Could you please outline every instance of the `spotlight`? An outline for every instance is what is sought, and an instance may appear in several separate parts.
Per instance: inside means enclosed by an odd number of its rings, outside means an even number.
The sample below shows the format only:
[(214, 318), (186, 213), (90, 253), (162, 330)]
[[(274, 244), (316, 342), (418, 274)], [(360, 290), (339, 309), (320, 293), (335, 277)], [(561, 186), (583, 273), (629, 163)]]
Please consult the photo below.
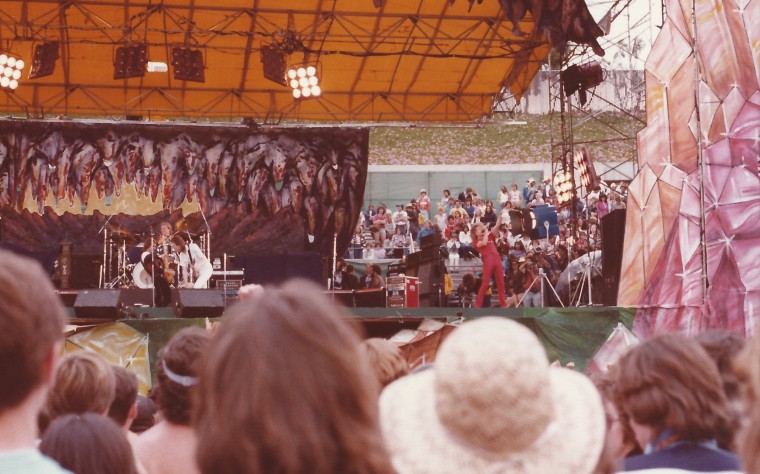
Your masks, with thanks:
[(569, 67), (560, 73), (560, 77), (564, 87), (565, 95), (569, 96), (578, 91), (581, 105), (584, 106), (587, 100), (586, 91), (591, 88), (595, 87), (603, 82), (603, 71), (601, 66), (596, 60), (582, 65), (574, 65)]
[(599, 184), (599, 179), (596, 173), (590, 156), (584, 146), (581, 146), (580, 149), (574, 152), (574, 156), (576, 167), (580, 174), (582, 185), (588, 190), (595, 189)]
[(531, 209), (511, 209), (509, 212), (512, 235), (531, 235), (537, 224), (535, 215)]
[(290, 86), (293, 90), (293, 96), (297, 99), (301, 98), (318, 97), (321, 95), (321, 88), (319, 84), (318, 68), (313, 66), (292, 66), (287, 72), (287, 76)]
[[(287, 65), (287, 54), (278, 48), (267, 45), (261, 47), (260, 53), (263, 66), (263, 73), (265, 78), (283, 86), (287, 86), (288, 83), (285, 76)], [(289, 79), (293, 79), (294, 77), (289, 77)]]
[(557, 198), (560, 205), (570, 201), (573, 195), (573, 188), (571, 176), (569, 172), (558, 171), (554, 178), (555, 190), (557, 194)]
[(8, 89), (12, 91), (18, 87), (20, 78), (25, 64), (23, 60), (12, 55), (4, 53), (0, 55), (0, 87)]
[(123, 46), (116, 49), (114, 65), (114, 79), (123, 79), (135, 77), (144, 77), (146, 70), (146, 65), (148, 61), (148, 46), (145, 44), (139, 44), (137, 45)]
[(175, 79), (180, 80), (198, 82), (205, 83), (204, 64), (202, 53), (198, 50), (187, 48), (174, 47), (172, 50), (172, 65)]
[(55, 69), (56, 62), (59, 57), (59, 44), (56, 40), (55, 42), (48, 42), (35, 46), (33, 58), (29, 74), (29, 80), (52, 75)]

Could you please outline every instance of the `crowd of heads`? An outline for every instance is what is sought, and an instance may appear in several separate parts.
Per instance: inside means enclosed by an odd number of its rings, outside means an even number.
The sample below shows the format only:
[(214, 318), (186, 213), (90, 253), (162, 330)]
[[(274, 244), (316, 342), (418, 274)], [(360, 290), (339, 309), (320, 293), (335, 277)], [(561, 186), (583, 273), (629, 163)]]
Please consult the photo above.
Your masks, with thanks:
[[(75, 351), (62, 356), (64, 309), (40, 269), (23, 258), (0, 252), (0, 290), (5, 302), (0, 311), (4, 331), (0, 337), (0, 431), (0, 473), (23, 462), (27, 472), (124, 473), (324, 473), (347, 472), (388, 473), (518, 473), (599, 474), (619, 471), (755, 473), (760, 467), (760, 334), (749, 341), (731, 332), (707, 333), (694, 337), (674, 333), (655, 336), (627, 349), (605, 371), (590, 375), (551, 363), (540, 340), (528, 324), (507, 318), (486, 317), (460, 323), (449, 332), (438, 348), (434, 361), (412, 369), (407, 362), (411, 355), (390, 340), (363, 337), (361, 326), (310, 282), (294, 280), (275, 288), (251, 288), (212, 331), (195, 326), (178, 331), (161, 350), (156, 365), (156, 381), (147, 398), (137, 396), (138, 381), (128, 369), (114, 367), (90, 351)], [(36, 278), (33, 295), (26, 284)]]
[[(623, 182), (596, 187), (581, 199), (570, 202), (560, 204), (553, 186), (547, 177), (541, 184), (530, 178), (521, 190), (514, 182), (509, 190), (505, 184), (494, 199), (483, 198), (473, 187), (467, 187), (455, 197), (448, 189), (444, 189), (440, 198), (430, 198), (425, 189), (406, 203), (397, 204), (395, 212), (389, 211), (384, 203), (376, 206), (370, 204), (360, 217), (347, 256), (351, 258), (377, 259), (400, 258), (421, 247), (425, 237), (435, 234), (439, 236), (442, 254), (447, 257), (448, 265), (457, 266), (462, 258), (467, 259), (478, 256), (477, 249), (472, 246), (474, 226), (482, 225), (491, 230), (501, 215), (498, 237), (496, 244), (502, 259), (508, 301), (515, 305), (527, 293), (531, 293), (532, 284), (541, 269), (553, 287), (558, 286), (560, 277), (571, 262), (595, 250), (601, 250), (601, 219), (612, 211), (625, 208), (627, 184)], [(539, 206), (552, 206), (557, 212), (557, 233), (553, 228), (548, 237), (534, 239), (531, 231), (526, 229), (522, 220), (512, 222), (520, 215), (515, 211)], [(532, 298), (525, 301), (530, 306)]]

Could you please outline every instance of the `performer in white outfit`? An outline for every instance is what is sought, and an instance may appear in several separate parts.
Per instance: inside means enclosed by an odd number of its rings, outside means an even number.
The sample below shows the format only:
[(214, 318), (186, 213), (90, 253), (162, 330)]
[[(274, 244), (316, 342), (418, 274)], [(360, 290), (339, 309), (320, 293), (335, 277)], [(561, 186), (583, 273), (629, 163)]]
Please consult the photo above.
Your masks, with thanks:
[(207, 284), (213, 272), (213, 266), (209, 260), (195, 243), (186, 244), (183, 238), (179, 234), (171, 238), (172, 247), (179, 257), (178, 267), (179, 271), (178, 287), (207, 288)]

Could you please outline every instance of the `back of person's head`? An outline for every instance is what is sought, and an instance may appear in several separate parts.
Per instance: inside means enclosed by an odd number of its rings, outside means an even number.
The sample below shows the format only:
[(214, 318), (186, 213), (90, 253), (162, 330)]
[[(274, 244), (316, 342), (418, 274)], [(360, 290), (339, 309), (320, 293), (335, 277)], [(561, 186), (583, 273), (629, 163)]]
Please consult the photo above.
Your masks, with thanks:
[(743, 397), (742, 402), (746, 420), (737, 436), (739, 443), (738, 450), (742, 459), (744, 473), (760, 473), (760, 432), (757, 428), (760, 423), (760, 332), (757, 332), (752, 340), (748, 342), (734, 361), (733, 366), (739, 380)]
[(474, 274), (470, 273), (466, 273), (462, 278), (461, 283), (463, 289), (467, 292), (472, 292), (477, 288), (476, 283), (476, 278)]
[(149, 429), (155, 425), (156, 419), (156, 414), (157, 410), (154, 402), (150, 398), (140, 395), (138, 395), (136, 400), (137, 414), (135, 418), (134, 418), (130, 427), (130, 431), (139, 434)]
[(731, 428), (718, 438), (718, 443), (720, 447), (728, 450), (735, 451), (735, 437), (738, 431), (743, 410), (741, 403), (739, 380), (733, 366), (733, 361), (742, 350), (745, 344), (745, 338), (738, 333), (726, 330), (713, 330), (697, 334), (696, 339), (707, 352), (717, 366), (722, 382), (722, 386), (729, 405), (731, 416)]
[(161, 351), (157, 367), (156, 404), (166, 420), (178, 425), (190, 425), (191, 417), (193, 396), (196, 389), (203, 357), (211, 337), (207, 331), (198, 327), (189, 327), (178, 331)]
[(395, 343), (382, 338), (372, 338), (362, 341), (362, 349), (368, 363), (380, 383), (382, 388), (400, 377), (409, 373), (409, 366), (400, 348)]
[(51, 423), (41, 440), (39, 449), (42, 453), (55, 460), (65, 469), (77, 474), (137, 474), (132, 449), (123, 431), (110, 419), (102, 415), (93, 413), (86, 413), (81, 415), (73, 414), (62, 416)]
[(115, 383), (115, 391), (114, 396), (108, 411), (108, 416), (116, 422), (120, 426), (124, 426), (128, 419), (131, 411), (135, 405), (136, 400), (138, 393), (138, 381), (136, 375), (132, 372), (123, 367), (112, 365), (111, 368), (113, 372)]
[(66, 318), (65, 310), (53, 288), (49, 277), (36, 262), (0, 249), (0, 328), (0, 387), (0, 414), (21, 404), (34, 390), (47, 382), (52, 373), (56, 346), (63, 341), (63, 329)]
[(361, 355), (359, 334), (346, 320), (347, 315), (324, 296), (312, 282), (293, 280), (276, 289), (271, 287), (256, 296), (254, 300), (240, 303), (230, 309), (210, 348), (201, 378), (195, 424), (200, 442), (197, 457), (201, 471), (205, 473), (278, 473), (392, 472), (377, 420), (377, 384)]
[(622, 405), (632, 420), (639, 424), (651, 427), (655, 439), (667, 429), (679, 440), (697, 442), (712, 439), (721, 435), (730, 428), (730, 414), (717, 367), (711, 358), (695, 339), (679, 334), (664, 334), (645, 341), (641, 344), (632, 348), (621, 357), (616, 367), (617, 391)]
[(48, 395), (47, 406), (47, 413), (51, 421), (65, 414), (80, 414), (91, 412), (105, 415), (114, 397), (115, 383), (112, 368), (100, 355), (86, 351), (77, 351), (66, 355), (58, 365), (53, 384)]
[(729, 400), (733, 400), (739, 398), (739, 382), (733, 369), (733, 361), (737, 355), (741, 352), (745, 344), (745, 338), (739, 334), (735, 332), (724, 330), (713, 330), (704, 332), (697, 335), (696, 339), (707, 352), (716, 364), (723, 382), (723, 388)]

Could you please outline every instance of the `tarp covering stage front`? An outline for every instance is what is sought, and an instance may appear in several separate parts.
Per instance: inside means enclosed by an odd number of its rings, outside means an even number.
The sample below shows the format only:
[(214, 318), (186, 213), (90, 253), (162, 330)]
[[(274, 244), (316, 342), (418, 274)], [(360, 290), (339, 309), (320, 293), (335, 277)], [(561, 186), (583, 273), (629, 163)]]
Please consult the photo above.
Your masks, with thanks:
[[(367, 337), (387, 337), (403, 328), (416, 327), (421, 320), (435, 318), (452, 323), (469, 319), (490, 316), (513, 318), (524, 324), (534, 332), (544, 345), (550, 360), (558, 360), (564, 364), (573, 362), (577, 370), (586, 370), (594, 357), (620, 323), (629, 330), (633, 326), (635, 310), (627, 308), (595, 307), (568, 308), (481, 309), (465, 308), (432, 308), (416, 309), (394, 308), (352, 308), (349, 313), (354, 315), (353, 321), (363, 325)], [(80, 327), (76, 334), (67, 336), (67, 351), (86, 347), (90, 350), (101, 353), (109, 360), (137, 371), (144, 384), (147, 371), (155, 365), (158, 352), (168, 341), (174, 333), (187, 326), (206, 327), (207, 319), (183, 319), (161, 318), (161, 309), (156, 309), (153, 314), (154, 318), (142, 320), (132, 319), (104, 323), (90, 328)], [(165, 316), (170, 316), (172, 310), (167, 307)], [(434, 361), (434, 353), (425, 360)], [(216, 322), (224, 325), (223, 317)]]

